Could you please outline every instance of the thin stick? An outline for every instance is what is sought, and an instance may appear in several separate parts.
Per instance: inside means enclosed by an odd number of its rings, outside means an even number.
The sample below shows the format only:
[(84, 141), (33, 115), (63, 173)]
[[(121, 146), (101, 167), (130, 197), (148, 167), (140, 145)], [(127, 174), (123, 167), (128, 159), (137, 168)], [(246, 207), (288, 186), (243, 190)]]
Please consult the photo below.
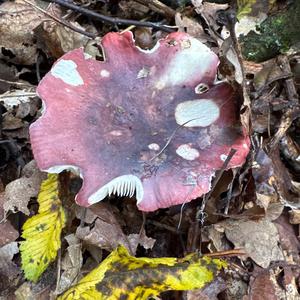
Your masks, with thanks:
[[(199, 250), (200, 252), (201, 250), (202, 239), (201, 236), (201, 230), (204, 222), (205, 216), (206, 213), (204, 211), (206, 204), (220, 179), (227, 167), (230, 161), (236, 152), (238, 150), (234, 149), (231, 149), (230, 152), (227, 157), (223, 164), (222, 168), (221, 168), (213, 182), (211, 190), (203, 197), (203, 200), (201, 205), (197, 210), (196, 214), (196, 218), (194, 234), (194, 238), (192, 244), (192, 251), (195, 251), (196, 247), (196, 244), (198, 235), (200, 235)], [(200, 226), (197, 225), (200, 223)]]
[(43, 9), (34, 4), (27, 0), (22, 0), (25, 2), (36, 9), (43, 13), (58, 23), (76, 32), (86, 36), (93, 39), (97, 37), (97, 35), (96, 34), (87, 32), (70, 24), (67, 22), (54, 16)]
[(160, 25), (156, 23), (150, 22), (144, 22), (135, 20), (118, 18), (119, 17), (111, 17), (100, 14), (88, 9), (81, 7), (78, 6), (72, 3), (62, 0), (47, 0), (47, 2), (52, 2), (60, 5), (82, 14), (90, 17), (100, 21), (116, 25), (133, 25), (141, 27), (149, 27), (158, 29), (167, 32), (172, 32), (175, 30), (165, 25)]
[(172, 18), (175, 16), (176, 12), (176, 11), (171, 8), (160, 1), (156, 0), (135, 0), (138, 2), (148, 7), (152, 10), (160, 14), (162, 14), (166, 16), (168, 18)]

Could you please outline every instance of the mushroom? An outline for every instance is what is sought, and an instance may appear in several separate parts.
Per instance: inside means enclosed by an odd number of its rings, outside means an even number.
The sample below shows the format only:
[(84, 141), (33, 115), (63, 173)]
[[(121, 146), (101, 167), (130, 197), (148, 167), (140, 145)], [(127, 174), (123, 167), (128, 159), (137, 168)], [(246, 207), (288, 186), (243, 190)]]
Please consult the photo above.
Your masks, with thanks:
[(159, 40), (154, 48), (146, 51), (135, 46), (131, 32), (120, 33), (109, 33), (102, 38), (102, 45), (105, 55), (105, 62), (94, 60), (81, 49), (74, 50), (61, 57), (39, 84), (37, 91), (44, 103), (43, 116), (30, 126), (30, 134), (33, 152), (39, 168), (50, 173), (58, 173), (66, 169), (73, 170), (82, 176), (83, 184), (76, 198), (78, 205), (89, 206), (111, 195), (131, 197), (135, 195), (139, 209), (143, 211), (151, 211), (190, 201), (209, 191), (215, 171), (221, 168), (232, 147), (237, 151), (226, 168), (234, 168), (243, 164), (249, 150), (249, 139), (238, 121), (237, 97), (232, 87), (227, 82), (215, 83), (218, 61), (217, 56), (202, 43), (185, 33), (179, 32), (169, 34), (166, 38)]

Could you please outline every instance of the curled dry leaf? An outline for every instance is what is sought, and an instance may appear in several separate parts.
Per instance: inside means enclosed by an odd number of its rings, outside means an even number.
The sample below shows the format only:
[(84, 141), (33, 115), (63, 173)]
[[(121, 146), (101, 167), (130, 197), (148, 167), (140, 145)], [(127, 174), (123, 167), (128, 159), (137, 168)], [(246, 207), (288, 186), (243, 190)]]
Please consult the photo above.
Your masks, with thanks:
[(35, 161), (30, 161), (24, 168), (22, 172), (22, 177), (11, 182), (5, 187), (4, 203), (3, 207), (6, 213), (10, 210), (14, 212), (20, 211), (27, 215), (30, 213), (27, 207), (29, 200), (34, 197), (37, 197), (40, 187), (40, 185), (43, 179), (46, 178), (45, 174), (40, 171), (37, 167)]
[(19, 235), (18, 231), (14, 228), (8, 220), (5, 220), (5, 214), (3, 206), (4, 202), (4, 193), (0, 193), (0, 239), (0, 247), (1, 247), (17, 239)]
[(226, 282), (221, 277), (217, 277), (210, 283), (206, 286), (204, 288), (190, 291), (187, 292), (187, 300), (218, 300), (218, 294), (225, 290), (226, 288)]
[[(50, 20), (50, 21), (44, 23), (35, 31), (39, 42), (44, 45), (43, 50), (47, 51), (49, 55), (56, 58), (60, 57), (67, 52), (77, 48), (85, 46), (89, 40), (88, 37), (54, 21)], [(83, 31), (87, 30), (81, 26), (76, 22), (68, 21), (69, 24), (74, 27)], [(64, 18), (59, 10), (56, 10), (51, 12), (53, 14), (59, 19)]]
[(94, 211), (98, 212), (98, 215), (94, 214), (89, 208), (87, 211), (85, 219), (86, 222), (90, 223), (94, 222), (93, 226), (78, 227), (76, 231), (76, 237), (82, 240), (86, 243), (111, 251), (121, 245), (127, 248), (130, 253), (135, 254), (137, 247), (139, 244), (146, 249), (152, 248), (155, 242), (155, 240), (146, 236), (146, 235), (143, 229), (140, 234), (131, 234), (128, 236), (125, 235), (122, 229), (116, 216), (112, 211), (111, 206), (104, 203), (99, 203)]
[(0, 49), (1, 47), (0, 57), (14, 63), (26, 65), (32, 64), (36, 62), (37, 48), (34, 37), (33, 30), (35, 28), (45, 19), (44, 15), (36, 10), (31, 6), (24, 2), (18, 1), (14, 2), (10, 1), (5, 1), (0, 7), (1, 16), (0, 21)]
[(299, 197), (292, 186), (292, 179), (286, 167), (282, 162), (280, 158), (280, 154), (278, 148), (267, 154), (263, 149), (259, 149), (256, 156), (255, 161), (253, 165), (252, 172), (256, 188), (257, 204), (264, 208), (267, 212), (269, 205), (280, 204), (282, 209), (278, 210), (277, 217), (281, 214), (284, 205), (290, 207), (295, 208), (300, 207)]
[(248, 256), (252, 258), (255, 263), (264, 268), (267, 268), (272, 261), (279, 261), (284, 259), (282, 252), (278, 245), (279, 243), (279, 235), (276, 226), (270, 221), (266, 219), (262, 219), (258, 221), (232, 220), (227, 220), (224, 222), (220, 223), (224, 228), (226, 237), (234, 244), (236, 248), (243, 248)]
[(61, 294), (63, 292), (76, 282), (80, 273), (80, 268), (81, 270), (83, 260), (82, 255), (81, 242), (73, 233), (65, 237), (69, 245), (67, 249), (67, 252), (62, 260), (62, 264), (61, 269), (62, 267), (63, 272), (60, 278), (56, 291), (57, 294)]
[(12, 282), (17, 275), (20, 274), (20, 270), (17, 266), (12, 260), (14, 255), (18, 253), (19, 251), (17, 242), (12, 242), (0, 248), (0, 297), (2, 296), (2, 292), (6, 292), (5, 291)]
[[(149, 51), (141, 50), (134, 45), (131, 32), (120, 33), (110, 33), (103, 37), (102, 44), (105, 54), (105, 62), (100, 62), (91, 58), (80, 49), (69, 52), (56, 62), (52, 69), (42, 80), (37, 90), (45, 104), (46, 110), (42, 117), (30, 127), (30, 133), (33, 152), (40, 168), (51, 173), (58, 173), (65, 169), (75, 170), (83, 179), (83, 185), (76, 199), (78, 204), (88, 206), (99, 201), (112, 194), (131, 197), (135, 194), (140, 210), (150, 211), (186, 202), (196, 198), (209, 191), (211, 178), (222, 166), (232, 147), (237, 150), (227, 168), (232, 168), (243, 164), (249, 149), (249, 140), (239, 124), (236, 112), (236, 94), (228, 83), (214, 83), (218, 62), (217, 56), (198, 40), (184, 33), (176, 32), (159, 41), (155, 47)], [(208, 142), (203, 146), (204, 139)]]

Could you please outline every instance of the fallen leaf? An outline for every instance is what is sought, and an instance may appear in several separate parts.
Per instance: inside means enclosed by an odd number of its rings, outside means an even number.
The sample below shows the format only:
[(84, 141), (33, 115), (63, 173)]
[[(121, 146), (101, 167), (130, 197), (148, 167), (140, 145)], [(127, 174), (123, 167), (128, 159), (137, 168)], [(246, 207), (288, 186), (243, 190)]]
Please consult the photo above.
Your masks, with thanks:
[(0, 297), (2, 296), (2, 292), (3, 292), (11, 285), (13, 280), (20, 274), (20, 271), (18, 267), (12, 260), (14, 255), (18, 253), (19, 251), (17, 242), (12, 242), (0, 248)]
[(239, 20), (244, 16), (249, 16), (247, 15), (256, 16), (263, 12), (264, 13), (268, 13), (271, 7), (274, 3), (277, 0), (237, 0), (237, 7), (238, 5), (237, 12), (237, 17)]
[(300, 247), (299, 238), (296, 233), (293, 225), (289, 223), (288, 216), (288, 215), (284, 213), (276, 220), (274, 222), (279, 234), (280, 245), (286, 258), (286, 259), (290, 259), (291, 263), (299, 265), (300, 263), (300, 257), (299, 255), (300, 251)]
[(136, 299), (145, 300), (151, 297), (157, 296), (160, 292), (170, 290), (190, 290), (203, 287), (214, 279), (218, 272), (222, 267), (226, 267), (226, 263), (218, 259), (214, 259), (207, 257), (197, 258), (194, 253), (182, 259), (172, 258), (137, 258), (130, 256), (125, 247), (121, 246), (114, 251), (95, 269), (86, 276), (78, 283), (57, 299), (63, 300), (80, 299), (104, 299), (108, 300), (119, 299)]
[(0, 239), (0, 247), (1, 247), (17, 239), (19, 235), (18, 231), (13, 227), (9, 221), (10, 220), (5, 220), (5, 213), (3, 208), (4, 200), (4, 193), (0, 193)]
[(138, 245), (142, 246), (146, 249), (152, 248), (156, 240), (148, 237), (147, 237), (144, 230), (141, 230), (140, 234), (130, 234), (126, 236), (123, 231), (121, 225), (123, 222), (121, 215), (117, 211), (115, 207), (107, 203), (103, 202), (104, 203), (98, 203), (85, 210), (84, 215), (82, 212), (83, 208), (79, 207), (76, 207), (76, 214), (77, 218), (82, 219), (83, 214), (85, 223), (93, 224), (90, 226), (78, 227), (76, 231), (76, 237), (82, 240), (86, 243), (110, 251), (114, 250), (119, 245), (125, 246), (130, 253), (135, 254)]
[[(280, 154), (278, 149), (274, 149), (273, 151), (268, 154), (262, 149), (258, 149), (255, 160), (252, 167), (252, 174), (255, 181), (256, 191), (257, 200), (256, 201), (258, 205), (262, 207), (267, 211), (270, 204), (281, 204), (283, 209), (283, 205), (296, 208), (300, 206), (299, 199), (299, 195), (293, 192), (295, 191), (292, 186), (292, 181), (291, 176), (288, 171), (286, 167), (282, 162), (280, 158)], [(277, 217), (282, 213), (278, 210)]]
[(93, 222), (95, 223), (91, 226), (78, 227), (76, 231), (76, 237), (82, 240), (86, 243), (91, 244), (106, 250), (111, 251), (119, 245), (123, 245), (132, 253), (133, 253), (129, 242), (126, 236), (123, 232), (121, 227), (118, 221), (110, 208), (110, 206), (105, 204), (99, 203), (101, 209), (98, 208), (99, 215), (94, 214), (90, 209), (87, 209), (86, 219), (91, 223)]
[(272, 222), (267, 219), (262, 219), (257, 221), (245, 220), (227, 220), (218, 224), (224, 227), (226, 237), (233, 243), (236, 248), (243, 248), (248, 256), (252, 258), (255, 263), (264, 268), (267, 268), (272, 261), (279, 261), (284, 259), (283, 254), (281, 250), (278, 245), (279, 243), (279, 235), (276, 226)]
[[(73, 50), (77, 48), (83, 47), (89, 42), (90, 38), (67, 27), (52, 20), (47, 21), (40, 25), (35, 31), (39, 44), (41, 44), (43, 50), (47, 52), (48, 55), (56, 58), (60, 57), (67, 52)], [(60, 9), (56, 5), (55, 9), (52, 8), (50, 13), (57, 18), (64, 18)], [(72, 26), (78, 29), (84, 31), (88, 31), (76, 22), (67, 19), (66, 21)], [(88, 32), (94, 31), (95, 33), (95, 29), (90, 26)]]
[(48, 178), (42, 182), (38, 198), (39, 207), (38, 214), (30, 218), (24, 223), (22, 237), (26, 240), (20, 242), (20, 248), (22, 264), (22, 268), (25, 274), (26, 279), (36, 282), (51, 262), (55, 260), (57, 252), (60, 247), (61, 243), (60, 237), (62, 229), (65, 225), (65, 214), (60, 200), (58, 196), (58, 175), (48, 175)]
[(296, 209), (289, 211), (289, 222), (292, 224), (300, 224), (300, 209)]
[(11, 182), (6, 186), (5, 190), (4, 203), (3, 207), (6, 213), (10, 210), (14, 212), (20, 211), (27, 215), (30, 213), (27, 207), (29, 200), (34, 197), (37, 197), (40, 187), (41, 182), (45, 178), (45, 174), (40, 171), (37, 167), (35, 161), (30, 161), (24, 168), (22, 172), (22, 177)]
[(178, 28), (179, 31), (186, 32), (192, 36), (198, 38), (202, 43), (206, 42), (209, 38), (209, 36), (204, 32), (203, 28), (200, 23), (196, 20), (192, 18), (187, 17), (179, 13), (176, 13), (175, 18), (175, 23)]
[(0, 46), (1, 50), (0, 54), (0, 58), (19, 64), (30, 65), (36, 63), (37, 49), (33, 33), (33, 29), (39, 25), (45, 18), (44, 14), (39, 12), (29, 5), (24, 2), (18, 1), (14, 2), (10, 1), (5, 1), (0, 7), (1, 14), (0, 23)]
[(223, 278), (217, 277), (210, 283), (202, 289), (198, 289), (190, 291), (187, 292), (187, 300), (218, 300), (218, 294), (225, 290), (226, 288), (226, 283)]
[(62, 260), (61, 267), (63, 271), (60, 278), (56, 291), (56, 294), (61, 294), (66, 290), (72, 285), (78, 281), (78, 277), (80, 274), (80, 270), (82, 266), (82, 262), (83, 260), (82, 255), (81, 242), (73, 233), (65, 237), (69, 245), (67, 249), (67, 252)]
[(138, 246), (139, 245), (143, 246), (146, 249), (152, 249), (154, 245), (156, 240), (152, 238), (147, 237), (144, 229), (143, 228), (139, 234), (131, 234), (126, 237), (128, 238), (131, 248), (132, 250), (133, 248), (133, 253), (135, 253)]

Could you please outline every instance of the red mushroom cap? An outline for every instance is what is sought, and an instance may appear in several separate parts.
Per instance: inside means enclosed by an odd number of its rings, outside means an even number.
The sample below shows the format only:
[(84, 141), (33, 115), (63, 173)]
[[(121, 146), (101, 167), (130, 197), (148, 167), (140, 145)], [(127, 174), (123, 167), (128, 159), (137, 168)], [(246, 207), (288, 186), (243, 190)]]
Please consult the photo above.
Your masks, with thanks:
[(249, 138), (245, 136), (238, 120), (235, 93), (229, 84), (225, 83), (214, 84), (218, 63), (218, 57), (198, 40), (184, 33), (176, 32), (159, 41), (152, 50), (145, 51), (135, 46), (131, 32), (121, 33), (109, 33), (103, 38), (102, 44), (105, 54), (105, 62), (100, 62), (92, 59), (80, 49), (71, 51), (58, 60), (39, 85), (37, 91), (45, 104), (43, 116), (30, 127), (30, 133), (33, 152), (39, 167), (50, 172), (56, 173), (66, 169), (76, 169), (83, 179), (83, 185), (76, 199), (78, 204), (88, 206), (112, 194), (123, 196), (136, 196), (139, 210), (150, 211), (186, 202), (196, 198), (209, 191), (212, 176), (222, 165), (231, 148), (238, 150), (227, 167), (232, 168), (243, 164), (249, 150)]

